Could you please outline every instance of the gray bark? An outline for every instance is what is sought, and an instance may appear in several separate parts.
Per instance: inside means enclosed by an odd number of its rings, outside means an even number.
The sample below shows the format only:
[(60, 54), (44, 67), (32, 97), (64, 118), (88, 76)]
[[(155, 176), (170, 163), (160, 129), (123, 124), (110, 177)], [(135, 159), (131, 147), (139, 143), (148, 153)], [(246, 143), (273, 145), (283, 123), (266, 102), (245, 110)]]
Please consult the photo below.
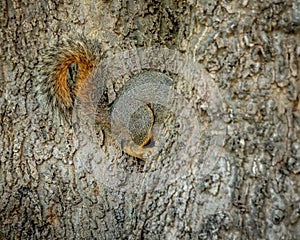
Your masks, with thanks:
[[(300, 107), (299, 103), (300, 71), (300, 5), (298, 0), (281, 1), (277, 0), (257, 1), (126, 1), (24, 1), (9, 0), (1, 2), (1, 13), (0, 132), (0, 239), (283, 239), (300, 239), (300, 196), (299, 192), (300, 154)], [(192, 60), (186, 62), (201, 67), (201, 79), (195, 78), (187, 82), (184, 76), (190, 73), (191, 69), (187, 64), (181, 69), (182, 77), (174, 82), (174, 92), (183, 98), (173, 105), (174, 111), (182, 113), (169, 121), (162, 132), (165, 142), (157, 158), (141, 162), (123, 153), (116, 139), (107, 139), (100, 129), (96, 136), (94, 150), (71, 129), (50, 112), (38, 100), (37, 85), (40, 74), (38, 66), (48, 45), (67, 35), (71, 37), (79, 33), (98, 39), (109, 56), (121, 56), (125, 50), (140, 47), (145, 50), (150, 47), (171, 49), (181, 56), (190, 56)], [(111, 82), (109, 93), (112, 99), (128, 75), (118, 82)], [(120, 76), (115, 71), (111, 73), (113, 79)]]

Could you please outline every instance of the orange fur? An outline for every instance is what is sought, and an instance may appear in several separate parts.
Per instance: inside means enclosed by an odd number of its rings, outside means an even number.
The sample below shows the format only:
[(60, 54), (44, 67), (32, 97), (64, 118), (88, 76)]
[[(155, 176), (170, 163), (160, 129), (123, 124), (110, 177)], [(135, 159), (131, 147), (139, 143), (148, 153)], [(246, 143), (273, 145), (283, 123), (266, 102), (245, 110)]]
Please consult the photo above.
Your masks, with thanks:
[[(44, 62), (42, 63), (41, 68), (42, 75), (39, 89), (41, 93), (47, 97), (48, 101), (48, 105), (50, 105), (54, 111), (59, 110), (61, 116), (67, 120), (72, 110), (74, 98), (79, 94), (82, 86), (87, 79), (89, 75), (99, 63), (101, 54), (100, 48), (97, 42), (93, 42), (81, 36), (77, 39), (65, 39), (59, 44), (50, 48), (43, 59)], [(68, 69), (72, 63), (77, 63), (78, 71), (72, 86), (67, 81), (67, 73)]]

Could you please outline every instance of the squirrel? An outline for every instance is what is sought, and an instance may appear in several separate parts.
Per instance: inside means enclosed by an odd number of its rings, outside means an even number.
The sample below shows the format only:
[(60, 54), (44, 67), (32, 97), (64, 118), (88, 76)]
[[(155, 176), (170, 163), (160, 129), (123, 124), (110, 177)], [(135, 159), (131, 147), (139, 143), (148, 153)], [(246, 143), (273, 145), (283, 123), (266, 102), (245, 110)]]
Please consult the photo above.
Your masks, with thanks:
[[(58, 113), (63, 119), (70, 123), (72, 110), (74, 106), (75, 99), (80, 97), (80, 92), (85, 86), (84, 84), (92, 72), (101, 62), (103, 55), (100, 45), (97, 41), (93, 41), (81, 36), (76, 39), (65, 39), (60, 43), (50, 48), (44, 57), (41, 70), (42, 72), (41, 82), (39, 88), (41, 95), (46, 96), (48, 107)], [(144, 83), (151, 82), (154, 78), (154, 83), (169, 84), (170, 80), (166, 75), (152, 71), (146, 71), (132, 78), (133, 80), (123, 86), (116, 99), (111, 105), (107, 104), (102, 110), (108, 112), (108, 114), (102, 114), (102, 118), (105, 116), (103, 121), (111, 122), (112, 119), (118, 119), (122, 122), (122, 126), (129, 134), (131, 139), (123, 144), (123, 149), (126, 153), (139, 159), (144, 160), (143, 154), (148, 151), (151, 146), (153, 138), (153, 128), (155, 120), (159, 111), (153, 111), (156, 109), (162, 109), (156, 104), (150, 104), (151, 99), (140, 101), (133, 109), (131, 103), (126, 100), (133, 97), (130, 95), (138, 94), (138, 88), (143, 88)], [(131, 112), (128, 116), (124, 116), (127, 112)], [(132, 99), (139, 99), (136, 95)], [(131, 106), (132, 110), (128, 110)]]

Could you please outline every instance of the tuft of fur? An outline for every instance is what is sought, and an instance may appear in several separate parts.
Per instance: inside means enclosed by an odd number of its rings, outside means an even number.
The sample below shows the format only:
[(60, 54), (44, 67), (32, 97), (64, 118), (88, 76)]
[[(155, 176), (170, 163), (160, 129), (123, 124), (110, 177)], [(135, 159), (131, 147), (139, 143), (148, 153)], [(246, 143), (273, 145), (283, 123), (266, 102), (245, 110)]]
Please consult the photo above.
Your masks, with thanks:
[(61, 42), (49, 47), (45, 52), (39, 65), (39, 69), (41, 74), (38, 89), (40, 95), (45, 97), (47, 108), (59, 114), (59, 116), (69, 122), (71, 117), (72, 110), (74, 105), (74, 101), (81, 87), (93, 69), (99, 64), (101, 53), (101, 49), (99, 43), (88, 39), (83, 36), (78, 36), (76, 39), (66, 38)]

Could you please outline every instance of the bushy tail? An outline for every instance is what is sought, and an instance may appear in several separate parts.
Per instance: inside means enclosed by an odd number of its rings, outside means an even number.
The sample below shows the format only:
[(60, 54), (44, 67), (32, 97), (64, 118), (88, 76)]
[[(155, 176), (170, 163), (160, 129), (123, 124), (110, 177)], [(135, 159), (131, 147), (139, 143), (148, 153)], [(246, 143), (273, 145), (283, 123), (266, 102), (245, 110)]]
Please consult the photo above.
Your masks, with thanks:
[(96, 65), (99, 64), (101, 54), (101, 50), (98, 42), (89, 40), (82, 36), (75, 39), (66, 38), (62, 42), (50, 47), (45, 53), (40, 64), (41, 77), (38, 89), (40, 94), (46, 98), (42, 101), (46, 101), (49, 109), (59, 113), (65, 120), (70, 120), (75, 98), (82, 85)]

